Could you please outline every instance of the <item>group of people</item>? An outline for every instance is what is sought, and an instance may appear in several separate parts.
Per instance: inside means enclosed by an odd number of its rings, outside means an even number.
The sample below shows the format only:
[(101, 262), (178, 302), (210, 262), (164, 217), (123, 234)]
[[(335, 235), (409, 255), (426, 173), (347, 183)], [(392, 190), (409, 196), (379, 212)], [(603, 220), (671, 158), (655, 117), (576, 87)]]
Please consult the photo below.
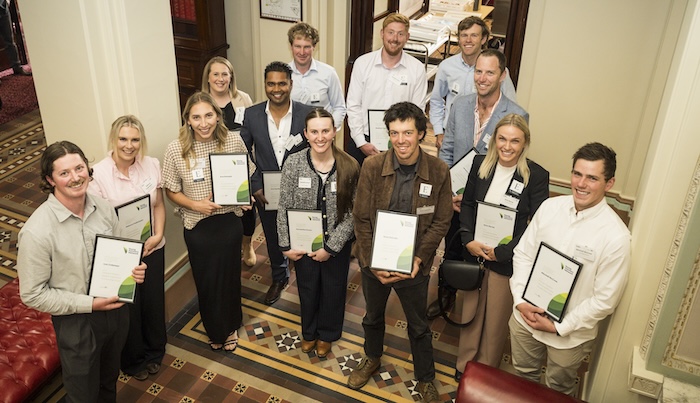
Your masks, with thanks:
[[(510, 327), (514, 366), (521, 375), (539, 381), (542, 357), (547, 353), (547, 385), (569, 394), (574, 392), (575, 370), (592, 347), (600, 321), (614, 310), (626, 283), (629, 258), (629, 231), (604, 200), (615, 181), (615, 152), (600, 143), (586, 144), (574, 154), (570, 195), (549, 199), (549, 172), (528, 158), (531, 141), (527, 112), (518, 105), (502, 52), (482, 49), (489, 36), (487, 25), (477, 17), (468, 17), (457, 26), (460, 52), (440, 64), (430, 102), (430, 118), (437, 136), (438, 158), (421, 149), (429, 121), (424, 111), (427, 81), (422, 63), (402, 51), (409, 37), (409, 19), (397, 13), (385, 18), (380, 35), (384, 46), (355, 60), (346, 100), (334, 68), (313, 58), (319, 31), (305, 23), (295, 24), (287, 33), (294, 61), (268, 63), (264, 73), (265, 101), (254, 105), (249, 95), (237, 89), (233, 67), (227, 59), (215, 56), (204, 67), (201, 91), (192, 95), (185, 104), (178, 138), (168, 144), (162, 164), (147, 155), (145, 131), (137, 117), (120, 116), (111, 127), (109, 155), (91, 168), (81, 150), (69, 141), (52, 144), (42, 156), (42, 183), (50, 199), (36, 210), (21, 232), (18, 265), (22, 297), (26, 304), (53, 315), (68, 396), (75, 401), (115, 400), (115, 382), (119, 369), (141, 380), (159, 371), (166, 345), (163, 296), (165, 195), (179, 210), (203, 323), (212, 350), (235, 351), (241, 322), (241, 262), (253, 266), (257, 260), (251, 243), (257, 212), (265, 235), (271, 270), (271, 284), (263, 300), (268, 306), (278, 301), (289, 280), (289, 260), (294, 261), (301, 312), (302, 351), (326, 358), (343, 331), (347, 278), (351, 256), (355, 256), (361, 269), (366, 311), (363, 321), (365, 354), (346, 382), (351, 389), (361, 389), (380, 367), (384, 346), (386, 304), (393, 288), (405, 312), (418, 392), (426, 402), (438, 402), (430, 320), (440, 313), (439, 304), (428, 304), (429, 275), (440, 243), (462, 229), (461, 240), (445, 251), (445, 259), (480, 259), (486, 269), (480, 293), (464, 293), (464, 313), (477, 306), (473, 324), (461, 330), (456, 379), (470, 359), (498, 367)], [(145, 241), (143, 263), (132, 270), (138, 284), (135, 302), (127, 308), (116, 298), (94, 298), (86, 296), (95, 234), (119, 235), (114, 207), (147, 193), (151, 199), (152, 235)], [(540, 308), (526, 302), (521, 297), (541, 241), (584, 263), (564, 320), (556, 324)], [(372, 268), (372, 251), (379, 210), (416, 215), (417, 229), (410, 273)], [(247, 157), (251, 205), (231, 206), (214, 203), (209, 155), (216, 153), (242, 153)], [(505, 206), (517, 210), (512, 241), (493, 248), (474, 239), (479, 201)], [(322, 247), (312, 251), (292, 248), (289, 210), (320, 210), (323, 232)], [(382, 109), (391, 148), (382, 153), (369, 141), (368, 110)], [(450, 168), (473, 149), (476, 154), (462, 195), (452, 191)], [(274, 173), (281, 175), (278, 207), (268, 202), (265, 183)], [(347, 153), (335, 145), (335, 136), (346, 115), (351, 138)], [(456, 292), (441, 280), (443, 306), (453, 306)], [(83, 239), (76, 254), (73, 237)]]

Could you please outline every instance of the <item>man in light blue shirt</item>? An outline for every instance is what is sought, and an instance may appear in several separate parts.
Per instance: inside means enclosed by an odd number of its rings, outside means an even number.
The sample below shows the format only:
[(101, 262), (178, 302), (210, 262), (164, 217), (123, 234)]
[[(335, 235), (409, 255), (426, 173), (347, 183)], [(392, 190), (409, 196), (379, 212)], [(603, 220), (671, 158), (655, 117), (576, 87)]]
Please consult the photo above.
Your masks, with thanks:
[(292, 82), (294, 83), (291, 94), (291, 99), (310, 106), (323, 108), (332, 114), (338, 130), (341, 128), (346, 114), (346, 106), (340, 81), (336, 71), (332, 66), (314, 59), (313, 53), (319, 40), (318, 30), (306, 23), (301, 22), (292, 26), (288, 32), (288, 38), (294, 60), (288, 64), (292, 70)]
[[(436, 138), (437, 148), (441, 147), (446, 123), (450, 108), (454, 99), (458, 95), (468, 94), (476, 92), (474, 82), (474, 70), (476, 59), (490, 35), (489, 29), (481, 18), (474, 16), (470, 16), (459, 22), (458, 29), (458, 44), (461, 52), (446, 59), (440, 63), (434, 82), (434, 86), (430, 99), (430, 119)], [(506, 77), (500, 88), (504, 95), (515, 102), (516, 98), (515, 89), (508, 70), (506, 68)]]

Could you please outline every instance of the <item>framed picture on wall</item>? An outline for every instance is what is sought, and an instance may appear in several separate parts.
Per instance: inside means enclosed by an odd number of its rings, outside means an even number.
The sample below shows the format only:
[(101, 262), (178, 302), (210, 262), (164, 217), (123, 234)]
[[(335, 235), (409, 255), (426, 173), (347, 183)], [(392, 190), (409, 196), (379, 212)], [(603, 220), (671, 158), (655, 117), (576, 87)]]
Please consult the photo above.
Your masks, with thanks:
[(260, 17), (262, 18), (292, 22), (297, 22), (302, 20), (302, 0), (260, 0)]

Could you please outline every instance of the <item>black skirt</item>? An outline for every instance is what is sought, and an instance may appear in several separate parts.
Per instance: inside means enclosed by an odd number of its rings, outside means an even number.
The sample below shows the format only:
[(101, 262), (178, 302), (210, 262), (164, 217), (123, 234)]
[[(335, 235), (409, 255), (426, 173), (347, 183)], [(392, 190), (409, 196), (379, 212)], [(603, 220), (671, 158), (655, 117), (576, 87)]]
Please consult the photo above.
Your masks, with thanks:
[(208, 336), (213, 343), (222, 344), (230, 334), (241, 326), (242, 319), (241, 298), (241, 253), (242, 227), (240, 218), (231, 213), (213, 215), (199, 221), (193, 229), (184, 231), (184, 237), (188, 250), (189, 258), (198, 295), (200, 315)]

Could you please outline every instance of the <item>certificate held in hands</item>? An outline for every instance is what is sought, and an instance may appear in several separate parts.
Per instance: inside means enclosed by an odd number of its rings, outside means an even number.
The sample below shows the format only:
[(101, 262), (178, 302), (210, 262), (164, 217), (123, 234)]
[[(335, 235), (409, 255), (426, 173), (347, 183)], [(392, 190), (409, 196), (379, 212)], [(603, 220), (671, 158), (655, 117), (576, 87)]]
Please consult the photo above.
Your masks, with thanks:
[(317, 210), (293, 210), (289, 209), (287, 213), (290, 242), (290, 249), (302, 251), (309, 253), (323, 248), (324, 233), (323, 229), (322, 212)]
[(150, 195), (147, 194), (114, 208), (119, 219), (119, 234), (123, 237), (134, 240), (139, 240), (144, 242), (152, 235), (151, 212), (151, 208)]
[(388, 130), (384, 121), (385, 110), (372, 110), (368, 110), (368, 127), (370, 140), (369, 142), (375, 146), (378, 151), (387, 151), (390, 147), (390, 143)]
[(247, 205), (251, 204), (251, 196), (249, 186), (249, 171), (247, 153), (213, 153), (209, 155), (213, 198), (213, 202), (222, 206), (243, 205)]
[(280, 198), (281, 178), (281, 171), (262, 171), (263, 181), (263, 192), (268, 203), (264, 206), (266, 211), (278, 210)]
[(95, 244), (88, 295), (96, 297), (107, 297), (118, 296), (121, 302), (133, 303), (136, 290), (136, 283), (132, 275), (133, 268), (140, 264), (143, 250), (143, 242), (103, 235), (96, 235)]
[(560, 323), (563, 319), (568, 301), (580, 271), (582, 264), (552, 247), (546, 243), (542, 242), (539, 247), (529, 278), (523, 293), (523, 299), (529, 303), (545, 310), (546, 314), (554, 320)]
[(512, 240), (513, 236), (516, 214), (516, 210), (509, 208), (485, 202), (478, 202), (474, 239), (475, 240), (491, 247), (495, 247), (503, 244), (507, 244)]
[(400, 213), (388, 211), (378, 210), (374, 232), (370, 268), (391, 271), (397, 271), (406, 274), (411, 274), (413, 269), (413, 260), (418, 222), (418, 215)]
[(468, 153), (455, 163), (453, 165), (450, 169), (451, 181), (451, 186), (453, 195), (460, 195), (464, 193), (472, 166), (474, 158), (477, 154), (475, 149), (473, 147)]

